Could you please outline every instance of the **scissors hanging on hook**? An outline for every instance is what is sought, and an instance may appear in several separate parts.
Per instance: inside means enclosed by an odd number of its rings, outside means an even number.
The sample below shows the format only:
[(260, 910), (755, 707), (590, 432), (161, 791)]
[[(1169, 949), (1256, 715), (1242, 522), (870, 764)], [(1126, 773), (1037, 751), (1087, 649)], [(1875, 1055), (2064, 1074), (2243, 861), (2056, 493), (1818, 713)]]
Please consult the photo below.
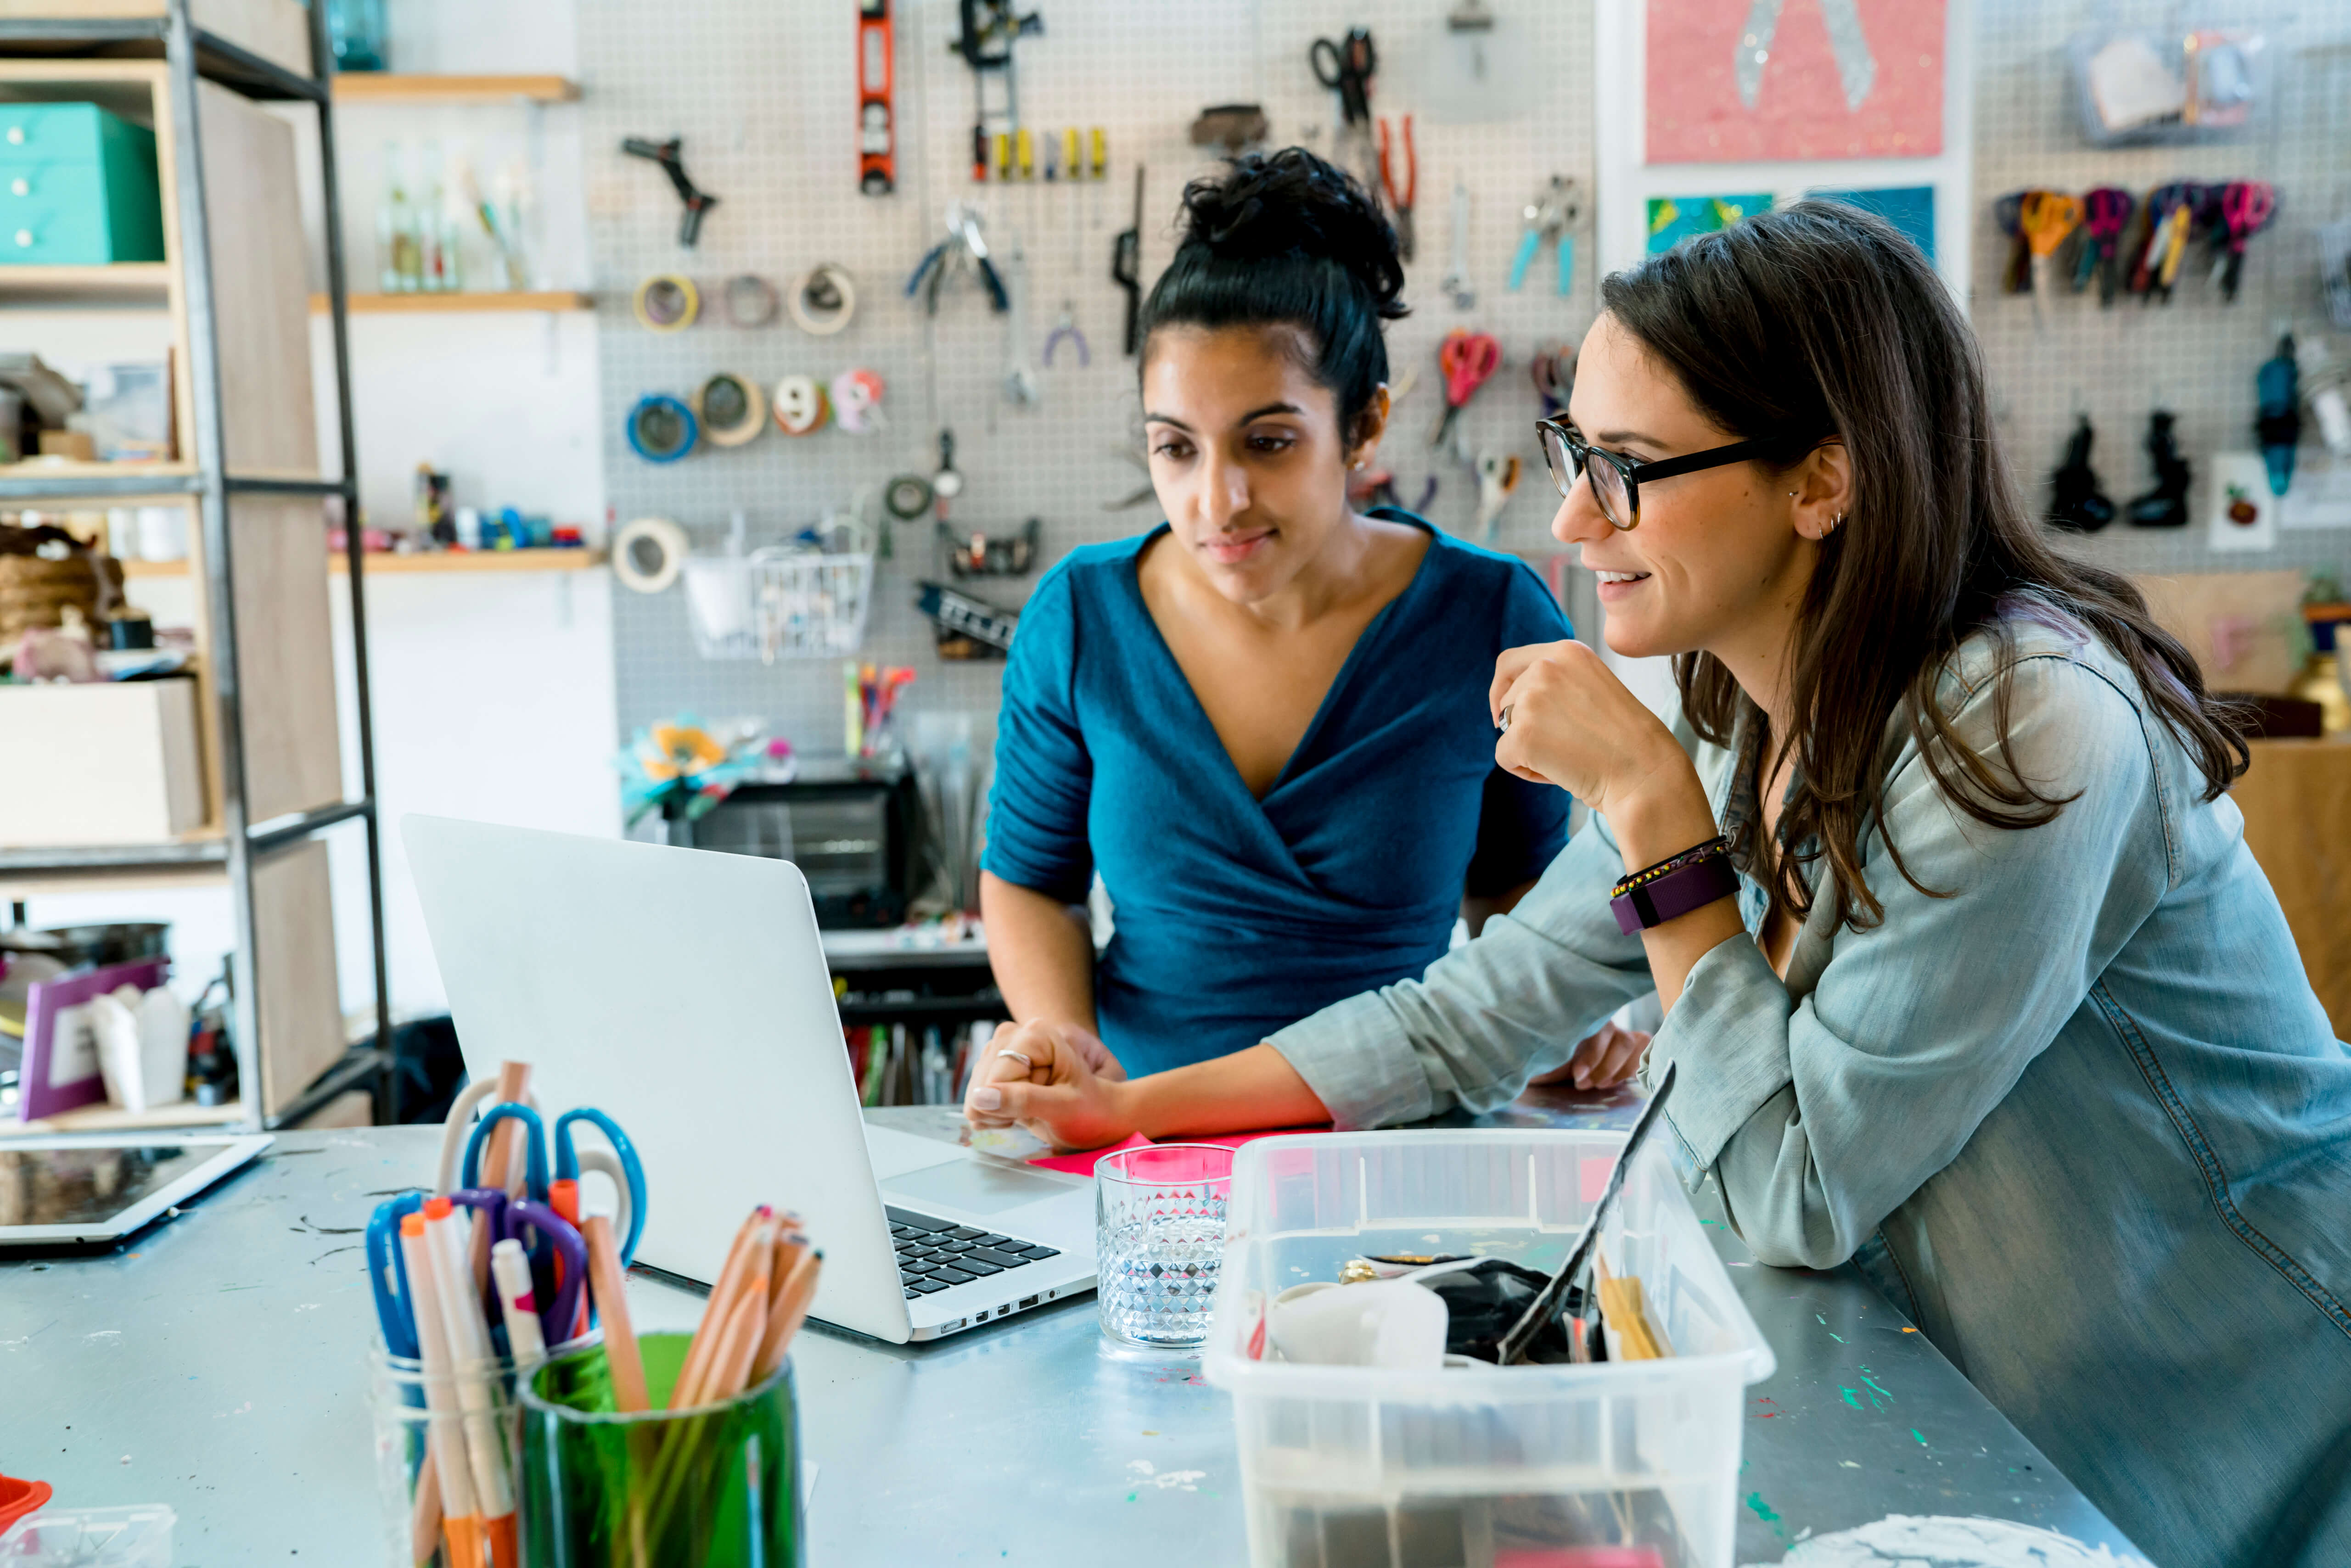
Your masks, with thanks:
[(1343, 123), (1350, 128), (1364, 127), (1370, 122), (1369, 93), (1377, 67), (1376, 51), (1368, 29), (1358, 27), (1350, 29), (1342, 42), (1318, 37), (1310, 47), (1310, 64), (1322, 86), (1339, 92)]

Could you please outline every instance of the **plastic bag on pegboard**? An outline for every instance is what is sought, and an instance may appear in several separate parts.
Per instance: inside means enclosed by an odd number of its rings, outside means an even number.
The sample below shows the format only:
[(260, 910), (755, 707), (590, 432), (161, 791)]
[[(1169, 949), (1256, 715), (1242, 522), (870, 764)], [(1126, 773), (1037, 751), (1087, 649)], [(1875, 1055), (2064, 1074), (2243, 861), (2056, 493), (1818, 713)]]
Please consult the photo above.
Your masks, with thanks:
[(2274, 83), (2274, 44), (2284, 18), (2263, 21), (2237, 21), (2227, 26), (2197, 26), (2191, 21), (2179, 27), (2102, 26), (2074, 34), (2067, 44), (2085, 138), (2095, 146), (2223, 141), (2239, 137), (2265, 123), (2272, 110)]
[(2331, 322), (2338, 329), (2351, 332), (2351, 218), (2319, 227), (2316, 232), (2324, 287)]

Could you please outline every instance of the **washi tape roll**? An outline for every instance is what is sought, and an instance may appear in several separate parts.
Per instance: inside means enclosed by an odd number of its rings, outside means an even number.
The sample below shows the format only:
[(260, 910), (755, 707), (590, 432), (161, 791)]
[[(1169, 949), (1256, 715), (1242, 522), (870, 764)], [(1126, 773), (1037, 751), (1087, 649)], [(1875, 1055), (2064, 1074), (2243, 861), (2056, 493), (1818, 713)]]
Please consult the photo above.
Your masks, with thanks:
[(810, 335), (828, 336), (842, 331), (855, 313), (857, 296), (852, 275), (836, 264), (825, 263), (813, 267), (798, 281), (786, 300), (794, 322)]
[(721, 306), (729, 323), (739, 328), (763, 327), (773, 322), (780, 312), (780, 299), (775, 287), (764, 278), (750, 273), (730, 277), (722, 287)]
[(779, 380), (772, 392), (773, 417), (779, 429), (791, 435), (807, 435), (822, 427), (829, 414), (829, 406), (824, 392), (812, 377), (803, 374), (789, 374)]
[(722, 447), (736, 447), (753, 440), (766, 425), (768, 406), (763, 391), (755, 382), (732, 372), (720, 372), (708, 378), (695, 392), (691, 402), (694, 414), (712, 443)]
[(884, 384), (877, 372), (859, 367), (834, 377), (828, 389), (835, 423), (845, 432), (859, 434), (871, 434), (886, 427), (887, 422), (880, 406)]
[(651, 517), (632, 520), (616, 532), (610, 553), (613, 572), (623, 586), (643, 593), (660, 593), (676, 580), (690, 549), (684, 530), (668, 518)]
[(700, 300), (697, 289), (690, 279), (679, 275), (661, 274), (648, 277), (639, 284), (632, 298), (632, 308), (638, 322), (651, 331), (665, 332), (679, 331), (693, 324), (699, 313)]
[(698, 440), (699, 427), (693, 411), (684, 403), (667, 394), (644, 395), (632, 408), (626, 422), (626, 436), (632, 450), (643, 459), (655, 463), (675, 462), (689, 454)]

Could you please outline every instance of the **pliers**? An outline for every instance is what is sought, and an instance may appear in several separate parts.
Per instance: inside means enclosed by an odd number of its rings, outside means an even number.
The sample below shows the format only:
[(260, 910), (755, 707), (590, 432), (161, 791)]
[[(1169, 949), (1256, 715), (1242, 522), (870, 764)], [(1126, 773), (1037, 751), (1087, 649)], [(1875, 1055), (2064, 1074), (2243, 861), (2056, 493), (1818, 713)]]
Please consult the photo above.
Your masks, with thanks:
[(1412, 115), (1403, 115), (1401, 139), (1404, 152), (1405, 180), (1400, 188), (1394, 176), (1389, 120), (1384, 116), (1377, 121), (1380, 180), (1393, 215), (1401, 259), (1409, 264), (1415, 257), (1414, 210), (1416, 199), (1417, 170)]

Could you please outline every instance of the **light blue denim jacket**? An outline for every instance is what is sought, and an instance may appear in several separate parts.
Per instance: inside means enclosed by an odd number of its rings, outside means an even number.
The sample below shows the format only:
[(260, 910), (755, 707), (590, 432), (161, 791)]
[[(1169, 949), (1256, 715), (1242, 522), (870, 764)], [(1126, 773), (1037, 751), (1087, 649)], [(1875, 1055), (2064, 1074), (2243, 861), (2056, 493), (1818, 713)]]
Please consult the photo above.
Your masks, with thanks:
[[(1992, 830), (1950, 806), (1901, 724), (1889, 727), (1886, 826), (1930, 898), (1906, 883), (1875, 834), (1862, 847), (1884, 922), (1862, 933), (1835, 928), (1830, 898), (1818, 898), (1781, 979), (1751, 940), (1724, 942), (1698, 961), (1653, 1043), (1644, 1072), (1681, 1066), (1667, 1120), (1685, 1180), (1715, 1174), (1735, 1227), (1766, 1263), (1827, 1268), (1851, 1259), (2157, 1563), (2168, 1568), (2345, 1568), (2351, 1552), (2351, 1051), (2335, 1039), (2231, 800), (2202, 800), (2203, 779), (2119, 658), (2071, 622), (2027, 602), (2016, 607), (2011, 727), (2019, 769), (2048, 793), (2080, 794), (2044, 827)], [(1606, 901), (1624, 863), (1602, 821), (1573, 838), (1516, 911), (1412, 981), (1348, 999), (1271, 1037), (1345, 1128), (1504, 1104), (1617, 1007), (1652, 988), (1641, 939), (1619, 933)], [(1941, 689), (1958, 731), (1990, 757), (1999, 653), (1980, 634), (1955, 655)], [(1734, 754), (1684, 733), (1721, 821), (1752, 808)], [(1767, 908), (1761, 889), (1743, 879), (1740, 907), (1751, 932)]]

